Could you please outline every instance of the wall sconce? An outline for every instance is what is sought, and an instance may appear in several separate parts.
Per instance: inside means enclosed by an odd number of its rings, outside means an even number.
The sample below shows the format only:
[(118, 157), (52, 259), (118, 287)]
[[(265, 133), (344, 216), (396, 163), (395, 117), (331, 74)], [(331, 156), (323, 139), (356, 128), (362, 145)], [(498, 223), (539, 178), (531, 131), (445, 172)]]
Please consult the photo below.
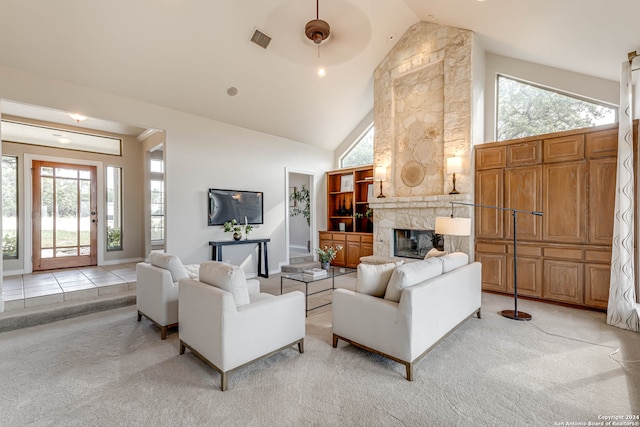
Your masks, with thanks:
[(453, 179), (453, 190), (448, 194), (459, 194), (455, 187), (456, 183), (456, 178), (455, 173), (462, 173), (462, 158), (457, 156), (447, 158), (446, 165), (446, 169), (448, 174), (453, 174), (452, 181)]
[(374, 178), (375, 180), (380, 181), (380, 194), (376, 197), (379, 198), (383, 198), (387, 197), (383, 194), (382, 189), (382, 182), (387, 180), (386, 179), (386, 167), (382, 166), (377, 166), (379, 167), (375, 167)]

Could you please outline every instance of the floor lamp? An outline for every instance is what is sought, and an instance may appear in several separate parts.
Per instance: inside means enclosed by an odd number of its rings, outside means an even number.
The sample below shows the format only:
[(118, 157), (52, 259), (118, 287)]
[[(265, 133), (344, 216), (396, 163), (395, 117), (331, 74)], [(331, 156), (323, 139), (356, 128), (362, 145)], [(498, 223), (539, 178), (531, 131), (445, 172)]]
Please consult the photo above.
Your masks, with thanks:
[[(513, 260), (513, 271), (514, 275), (513, 279), (514, 283), (514, 310), (505, 310), (501, 311), (502, 316), (515, 320), (524, 321), (531, 320), (531, 315), (525, 312), (518, 311), (517, 284), (517, 213), (525, 213), (538, 216), (542, 216), (543, 212), (524, 210), (479, 204), (460, 202), (450, 202), (452, 206), (452, 213), (450, 218), (444, 218), (450, 222), (457, 220), (463, 220), (468, 221), (468, 218), (454, 218), (453, 213), (453, 206), (454, 204), (493, 209), (504, 211), (511, 211), (513, 218), (513, 243), (514, 247)], [(438, 219), (442, 220), (443, 218), (436, 218), (436, 224), (438, 224)], [(438, 233), (436, 225), (436, 233), (441, 234), (447, 234), (445, 233)]]

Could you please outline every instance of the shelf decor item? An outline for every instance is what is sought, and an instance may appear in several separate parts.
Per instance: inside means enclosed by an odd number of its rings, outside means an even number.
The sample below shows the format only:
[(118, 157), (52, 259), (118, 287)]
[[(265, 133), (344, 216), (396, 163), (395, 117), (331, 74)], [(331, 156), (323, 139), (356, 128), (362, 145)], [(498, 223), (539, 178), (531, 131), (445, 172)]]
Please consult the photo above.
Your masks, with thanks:
[(321, 263), (321, 268), (327, 270), (329, 269), (330, 264), (335, 258), (338, 252), (344, 248), (340, 245), (336, 245), (335, 247), (331, 246), (325, 246), (321, 248), (317, 248), (316, 251), (319, 256), (319, 260)]
[(245, 226), (242, 225), (235, 219), (228, 221), (223, 224), (224, 232), (233, 232), (233, 240), (241, 240), (242, 236), (243, 228), (247, 239), (249, 233), (253, 227), (247, 223), (247, 219), (245, 216)]

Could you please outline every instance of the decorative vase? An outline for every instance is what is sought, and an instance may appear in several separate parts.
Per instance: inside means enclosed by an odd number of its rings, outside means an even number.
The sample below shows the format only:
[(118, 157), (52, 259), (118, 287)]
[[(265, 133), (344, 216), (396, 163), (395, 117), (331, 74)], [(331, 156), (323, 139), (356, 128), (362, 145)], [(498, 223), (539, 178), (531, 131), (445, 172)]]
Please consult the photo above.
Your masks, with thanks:
[(321, 261), (321, 268), (325, 270), (328, 270), (330, 266), (330, 262), (329, 261), (323, 262), (325, 261)]
[(233, 236), (234, 240), (239, 241), (241, 238), (242, 237), (240, 233), (234, 233)]

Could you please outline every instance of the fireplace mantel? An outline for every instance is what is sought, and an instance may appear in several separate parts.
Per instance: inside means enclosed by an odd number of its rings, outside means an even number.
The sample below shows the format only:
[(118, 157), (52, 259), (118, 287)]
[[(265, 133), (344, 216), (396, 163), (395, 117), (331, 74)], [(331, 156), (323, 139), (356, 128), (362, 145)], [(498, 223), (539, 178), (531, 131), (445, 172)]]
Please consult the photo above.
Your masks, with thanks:
[(455, 195), (418, 196), (396, 197), (374, 198), (368, 200), (369, 207), (373, 209), (384, 209), (437, 208), (447, 207), (451, 208), (450, 202), (458, 202), (473, 203), (473, 196), (470, 194), (459, 194)]

